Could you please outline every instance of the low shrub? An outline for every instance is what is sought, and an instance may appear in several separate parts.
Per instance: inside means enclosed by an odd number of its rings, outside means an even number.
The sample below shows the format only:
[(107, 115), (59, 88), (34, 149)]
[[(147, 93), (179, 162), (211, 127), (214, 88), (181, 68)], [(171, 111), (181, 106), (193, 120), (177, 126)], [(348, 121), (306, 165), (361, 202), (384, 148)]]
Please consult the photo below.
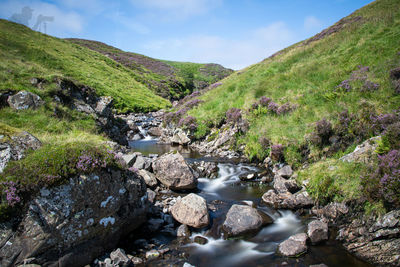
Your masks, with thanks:
[(180, 119), (179, 124), (178, 122), (178, 127), (181, 127), (185, 129), (188, 129), (193, 132), (197, 130), (198, 126), (196, 118), (195, 118), (191, 116), (187, 116), (187, 117)]

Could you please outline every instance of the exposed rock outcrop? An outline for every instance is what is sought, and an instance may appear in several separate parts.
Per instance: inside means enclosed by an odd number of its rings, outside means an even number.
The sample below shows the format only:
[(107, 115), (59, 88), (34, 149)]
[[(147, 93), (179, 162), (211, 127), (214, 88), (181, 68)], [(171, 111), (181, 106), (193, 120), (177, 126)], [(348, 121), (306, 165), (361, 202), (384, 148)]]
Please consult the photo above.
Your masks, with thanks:
[(293, 194), (289, 192), (283, 193), (277, 193), (273, 190), (268, 191), (262, 196), (262, 200), (267, 204), (275, 208), (288, 209), (292, 209), (294, 210), (304, 208), (310, 208), (313, 206), (314, 202), (305, 189)]
[(127, 171), (102, 169), (95, 173), (88, 175), (80, 175), (72, 178), (65, 184), (50, 188), (42, 188), (38, 194), (28, 204), (28, 209), (17, 227), (17, 231), (13, 231), (10, 226), (2, 225), (0, 232), (1, 239), (0, 256), (0, 266), (13, 266), (23, 263), (23, 259), (34, 258), (33, 263), (44, 265), (73, 266), (83, 266), (108, 250), (114, 249), (120, 238), (133, 230), (145, 221), (147, 201), (145, 184), (132, 172)]
[(9, 96), (7, 101), (11, 108), (18, 110), (23, 110), (31, 108), (34, 109), (44, 104), (44, 101), (37, 95), (30, 92), (25, 91), (21, 91), (17, 93), (17, 94)]
[(340, 160), (344, 161), (345, 162), (358, 162), (365, 163), (367, 164), (371, 162), (373, 157), (377, 155), (375, 151), (378, 146), (378, 141), (382, 138), (379, 136), (368, 139), (361, 144), (356, 147), (354, 151), (340, 158)]
[(175, 205), (172, 206), (171, 211), (172, 216), (179, 222), (186, 225), (196, 228), (200, 228), (204, 227), (208, 225), (210, 220), (207, 207), (206, 200), (198, 195), (192, 193), (178, 200)]

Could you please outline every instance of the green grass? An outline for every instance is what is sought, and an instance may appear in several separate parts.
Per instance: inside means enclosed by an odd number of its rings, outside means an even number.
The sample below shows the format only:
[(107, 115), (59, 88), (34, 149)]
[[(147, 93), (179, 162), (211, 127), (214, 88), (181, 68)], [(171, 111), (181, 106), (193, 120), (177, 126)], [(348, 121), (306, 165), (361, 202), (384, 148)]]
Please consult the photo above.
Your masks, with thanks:
[(36, 32), (24, 26), (4, 20), (0, 20), (0, 90), (10, 89), (19, 90), (37, 91), (29, 82), (31, 77), (38, 77), (47, 80), (49, 88), (57, 86), (54, 81), (55, 77), (68, 78), (79, 84), (85, 85), (93, 88), (99, 95), (110, 96), (115, 100), (115, 107), (119, 112), (138, 111), (150, 111), (168, 107), (170, 102), (156, 95), (142, 84), (135, 80), (133, 71), (98, 53), (70, 42)]
[[(389, 70), (400, 65), (399, 45), (400, 41), (400, 0), (379, 0), (355, 12), (351, 17), (362, 16), (361, 20), (345, 26), (342, 30), (324, 38), (305, 45), (298, 43), (284, 50), (282, 54), (253, 65), (222, 80), (223, 84), (200, 97), (205, 102), (189, 112), (189, 115), (195, 116), (203, 125), (207, 125), (210, 121), (217, 125), (229, 108), (234, 107), (246, 110), (262, 96), (267, 96), (280, 105), (288, 102), (299, 105), (296, 110), (287, 115), (279, 116), (266, 114), (257, 116), (251, 113), (246, 116), (251, 125), (250, 130), (240, 142), (245, 143), (247, 156), (262, 160), (267, 151), (262, 151), (257, 143), (260, 136), (266, 136), (274, 143), (280, 143), (288, 146), (301, 144), (304, 140), (305, 135), (313, 131), (313, 123), (325, 117), (334, 123), (337, 118), (337, 113), (347, 108), (351, 113), (357, 113), (363, 100), (372, 104), (378, 112), (387, 112), (397, 108), (400, 102), (400, 96), (395, 94), (389, 79)], [(334, 89), (342, 81), (349, 78), (352, 71), (357, 70), (357, 65), (370, 66), (369, 79), (380, 84), (380, 89), (374, 92), (364, 93), (354, 88), (351, 92), (335, 93)]]

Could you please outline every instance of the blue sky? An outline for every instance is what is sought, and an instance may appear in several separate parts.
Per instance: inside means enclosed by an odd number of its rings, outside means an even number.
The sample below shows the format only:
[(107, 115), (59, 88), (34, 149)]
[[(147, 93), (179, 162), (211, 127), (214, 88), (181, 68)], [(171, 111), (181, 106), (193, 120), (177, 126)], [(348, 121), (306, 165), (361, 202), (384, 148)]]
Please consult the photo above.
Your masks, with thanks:
[[(54, 17), (54, 21), (47, 22), (46, 33), (58, 37), (74, 37), (101, 41), (127, 51), (135, 52), (162, 59), (208, 63), (213, 62), (235, 69), (239, 69), (258, 62), (272, 54), (292, 44), (310, 37), (361, 7), (373, 1), (371, 0), (207, 0), (124, 0), (120, 1), (102, 0), (0, 0), (0, 17), (8, 19), (14, 14), (19, 14), (24, 6), (28, 6), (34, 11), (28, 26), (33, 27), (39, 15)], [(44, 31), (43, 25), (40, 31)]]

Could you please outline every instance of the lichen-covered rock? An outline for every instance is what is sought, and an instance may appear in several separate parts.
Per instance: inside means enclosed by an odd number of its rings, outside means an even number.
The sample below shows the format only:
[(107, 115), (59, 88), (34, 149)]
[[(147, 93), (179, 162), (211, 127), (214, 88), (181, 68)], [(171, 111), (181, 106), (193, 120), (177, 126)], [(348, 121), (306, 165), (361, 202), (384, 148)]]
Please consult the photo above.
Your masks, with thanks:
[(364, 142), (356, 147), (354, 151), (340, 158), (340, 160), (344, 161), (345, 162), (354, 162), (369, 163), (374, 155), (376, 155), (375, 151), (378, 145), (378, 141), (382, 138), (379, 136), (368, 139)]
[(316, 244), (322, 241), (328, 240), (328, 224), (319, 220), (313, 220), (315, 221), (311, 221), (308, 225), (307, 233), (310, 240), (313, 244)]
[(305, 233), (301, 233), (292, 236), (288, 239), (283, 242), (279, 244), (278, 250), (280, 254), (284, 256), (293, 257), (299, 256), (307, 251), (307, 247), (306, 243), (307, 239), (307, 235)]
[(219, 168), (218, 169), (218, 165), (216, 162), (196, 161), (190, 165), (196, 175), (197, 178), (202, 177), (213, 178), (217, 177)]
[(289, 166), (291, 165), (285, 165), (285, 166), (278, 170), (277, 175), (278, 175), (284, 178), (289, 178), (293, 175), (293, 171), (291, 167)]
[[(120, 238), (132, 231), (145, 221), (147, 204), (145, 183), (132, 172), (117, 170), (101, 170), (89, 175), (81, 175), (71, 178), (67, 183), (51, 188), (42, 188), (38, 194), (28, 203), (28, 207), (15, 231), (12, 235), (5, 239), (0, 240), (0, 266), (13, 266), (22, 263), (24, 259), (34, 257), (37, 264), (44, 265), (73, 266), (84, 266), (103, 253), (114, 249)], [(5, 227), (0, 232), (8, 231)]]
[(171, 213), (175, 220), (183, 224), (196, 228), (201, 228), (207, 226), (209, 223), (209, 216), (206, 202), (204, 198), (195, 194), (191, 193), (176, 202), (171, 208)]
[(243, 235), (248, 233), (255, 232), (260, 229), (264, 221), (262, 216), (258, 213), (257, 209), (251, 207), (246, 205), (238, 205), (234, 204), (229, 210), (226, 216), (226, 218), (223, 224), (223, 228), (227, 235), (228, 236), (236, 236)]
[(7, 101), (11, 108), (18, 110), (23, 110), (31, 108), (35, 109), (44, 104), (44, 101), (37, 95), (30, 92), (25, 91), (21, 91), (16, 94), (11, 96), (9, 96)]
[(171, 139), (171, 142), (172, 144), (187, 145), (189, 144), (191, 140), (190, 139), (187, 135), (182, 129), (179, 128), (175, 130)]
[(197, 181), (189, 167), (185, 161), (182, 155), (178, 153), (171, 153), (165, 154), (155, 160), (153, 164), (153, 170), (155, 174), (157, 179), (163, 184), (173, 190), (178, 190), (193, 189), (197, 187)]
[(35, 150), (41, 147), (42, 143), (34, 136), (27, 132), (23, 131), (7, 137), (3, 136), (0, 136), (0, 173), (3, 171), (7, 164), (11, 160), (18, 160), (22, 159), (25, 155), (25, 151), (30, 149)]

